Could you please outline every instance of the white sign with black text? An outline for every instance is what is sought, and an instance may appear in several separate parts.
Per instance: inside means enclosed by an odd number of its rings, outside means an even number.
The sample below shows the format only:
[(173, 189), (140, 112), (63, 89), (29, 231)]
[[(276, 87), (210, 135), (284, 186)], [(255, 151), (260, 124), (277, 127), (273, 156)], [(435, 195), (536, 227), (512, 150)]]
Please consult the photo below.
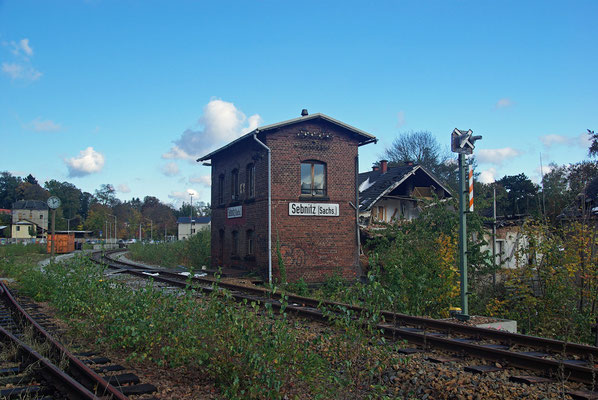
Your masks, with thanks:
[(227, 208), (227, 218), (231, 219), (232, 218), (240, 218), (243, 216), (242, 207), (240, 204), (239, 206), (231, 207)]
[(311, 203), (289, 203), (289, 215), (292, 216), (339, 216), (339, 204)]

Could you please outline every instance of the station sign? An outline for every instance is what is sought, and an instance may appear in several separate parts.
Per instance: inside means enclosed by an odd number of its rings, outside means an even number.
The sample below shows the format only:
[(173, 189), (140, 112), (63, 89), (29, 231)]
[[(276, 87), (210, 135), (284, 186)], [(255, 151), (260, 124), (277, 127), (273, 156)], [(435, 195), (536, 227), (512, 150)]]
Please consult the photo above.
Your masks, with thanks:
[(227, 208), (227, 217), (228, 219), (237, 218), (241, 218), (243, 215), (242, 208), (241, 204), (240, 206), (231, 207)]
[(289, 203), (289, 216), (332, 216), (334, 217), (339, 216), (339, 204), (311, 203)]

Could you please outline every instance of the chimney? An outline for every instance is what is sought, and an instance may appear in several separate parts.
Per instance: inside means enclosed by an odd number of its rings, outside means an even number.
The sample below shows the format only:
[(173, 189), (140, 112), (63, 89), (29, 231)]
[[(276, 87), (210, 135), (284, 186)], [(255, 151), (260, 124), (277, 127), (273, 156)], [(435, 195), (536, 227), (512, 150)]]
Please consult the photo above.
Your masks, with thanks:
[(302, 115), (303, 117), (308, 115), (308, 110), (306, 109), (302, 109), (301, 113), (301, 117)]
[(381, 160), (380, 163), (381, 173), (384, 174), (387, 172), (388, 166), (388, 161), (386, 160)]
[(404, 160), (404, 165), (407, 166), (413, 166), (414, 164), (414, 162), (410, 160), (406, 160), (405, 162)]
[(372, 167), (372, 171), (378, 171), (379, 169), (380, 168), (376, 165), (373, 165)]

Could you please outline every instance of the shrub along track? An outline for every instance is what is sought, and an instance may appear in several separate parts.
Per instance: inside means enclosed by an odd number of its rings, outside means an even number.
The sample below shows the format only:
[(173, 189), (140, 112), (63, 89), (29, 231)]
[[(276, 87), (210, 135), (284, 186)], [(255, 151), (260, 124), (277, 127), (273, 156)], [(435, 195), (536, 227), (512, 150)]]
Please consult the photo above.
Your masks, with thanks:
[[(598, 359), (598, 347), (591, 346), (471, 326), (463, 324), (384, 311), (380, 313), (383, 321), (374, 325), (385, 337), (395, 340), (401, 339), (421, 347), (417, 349), (404, 349), (405, 353), (416, 352), (433, 348), (440, 349), (459, 354), (464, 354), (498, 363), (501, 367), (473, 366), (468, 370), (478, 373), (492, 372), (505, 367), (513, 367), (535, 371), (537, 374), (555, 379), (568, 379), (594, 386), (597, 380), (597, 371), (594, 361)], [(240, 302), (244, 300), (270, 304), (275, 309), (280, 309), (316, 320), (326, 321), (342, 313), (350, 315), (354, 318), (369, 315), (368, 310), (361, 307), (274, 291), (261, 287), (241, 285), (223, 281), (210, 277), (196, 276), (191, 279), (194, 289), (210, 293), (219, 288), (226, 288), (233, 298)], [(189, 278), (171, 270), (148, 267), (115, 259), (113, 255), (120, 251), (113, 251), (104, 255), (100, 252), (92, 254), (92, 259), (122, 272), (184, 288), (188, 285)], [(511, 380), (518, 382), (533, 383), (541, 382), (542, 378), (535, 376), (512, 376)], [(443, 362), (451, 360), (444, 357), (430, 358), (434, 361)], [(581, 398), (593, 398), (591, 394), (576, 393)]]
[[(139, 379), (132, 373), (102, 377), (97, 373), (124, 370), (120, 365), (106, 365), (111, 361), (101, 357), (92, 358), (93, 353), (78, 353), (79, 359), (58, 342), (41, 324), (52, 327), (38, 311), (35, 304), (20, 304), (10, 292), (5, 284), (0, 281), (0, 339), (2, 346), (0, 376), (0, 398), (5, 399), (17, 398), (72, 399), (118, 399), (123, 400), (128, 398), (125, 394), (136, 394), (151, 393), (157, 389), (151, 384), (139, 384)], [(90, 368), (87, 364), (94, 364), (95, 370)]]

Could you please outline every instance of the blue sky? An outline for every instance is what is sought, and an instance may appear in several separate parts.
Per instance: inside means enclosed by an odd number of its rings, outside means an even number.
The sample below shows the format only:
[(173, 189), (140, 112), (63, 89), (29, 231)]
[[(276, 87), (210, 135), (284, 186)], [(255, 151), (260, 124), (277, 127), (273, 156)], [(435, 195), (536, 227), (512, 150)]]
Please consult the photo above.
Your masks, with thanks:
[(413, 130), (428, 130), (446, 147), (453, 128), (470, 129), (484, 138), (475, 147), (482, 181), (523, 172), (537, 182), (540, 176), (540, 153), (544, 166), (577, 162), (587, 158), (586, 129), (598, 129), (598, 55), (598, 1), (396, 1), (392, 2), (312, 1), (58, 1), (0, 1), (0, 134), (2, 146), (0, 168), (22, 176), (32, 173), (41, 182), (51, 179), (66, 180), (91, 193), (105, 182), (115, 186), (121, 199), (151, 195), (177, 205), (193, 191), (196, 199), (209, 200), (209, 169), (191, 160), (257, 126), (298, 117), (302, 108), (328, 115), (375, 135), (380, 142), (360, 148), (361, 171), (368, 170), (398, 134)]

